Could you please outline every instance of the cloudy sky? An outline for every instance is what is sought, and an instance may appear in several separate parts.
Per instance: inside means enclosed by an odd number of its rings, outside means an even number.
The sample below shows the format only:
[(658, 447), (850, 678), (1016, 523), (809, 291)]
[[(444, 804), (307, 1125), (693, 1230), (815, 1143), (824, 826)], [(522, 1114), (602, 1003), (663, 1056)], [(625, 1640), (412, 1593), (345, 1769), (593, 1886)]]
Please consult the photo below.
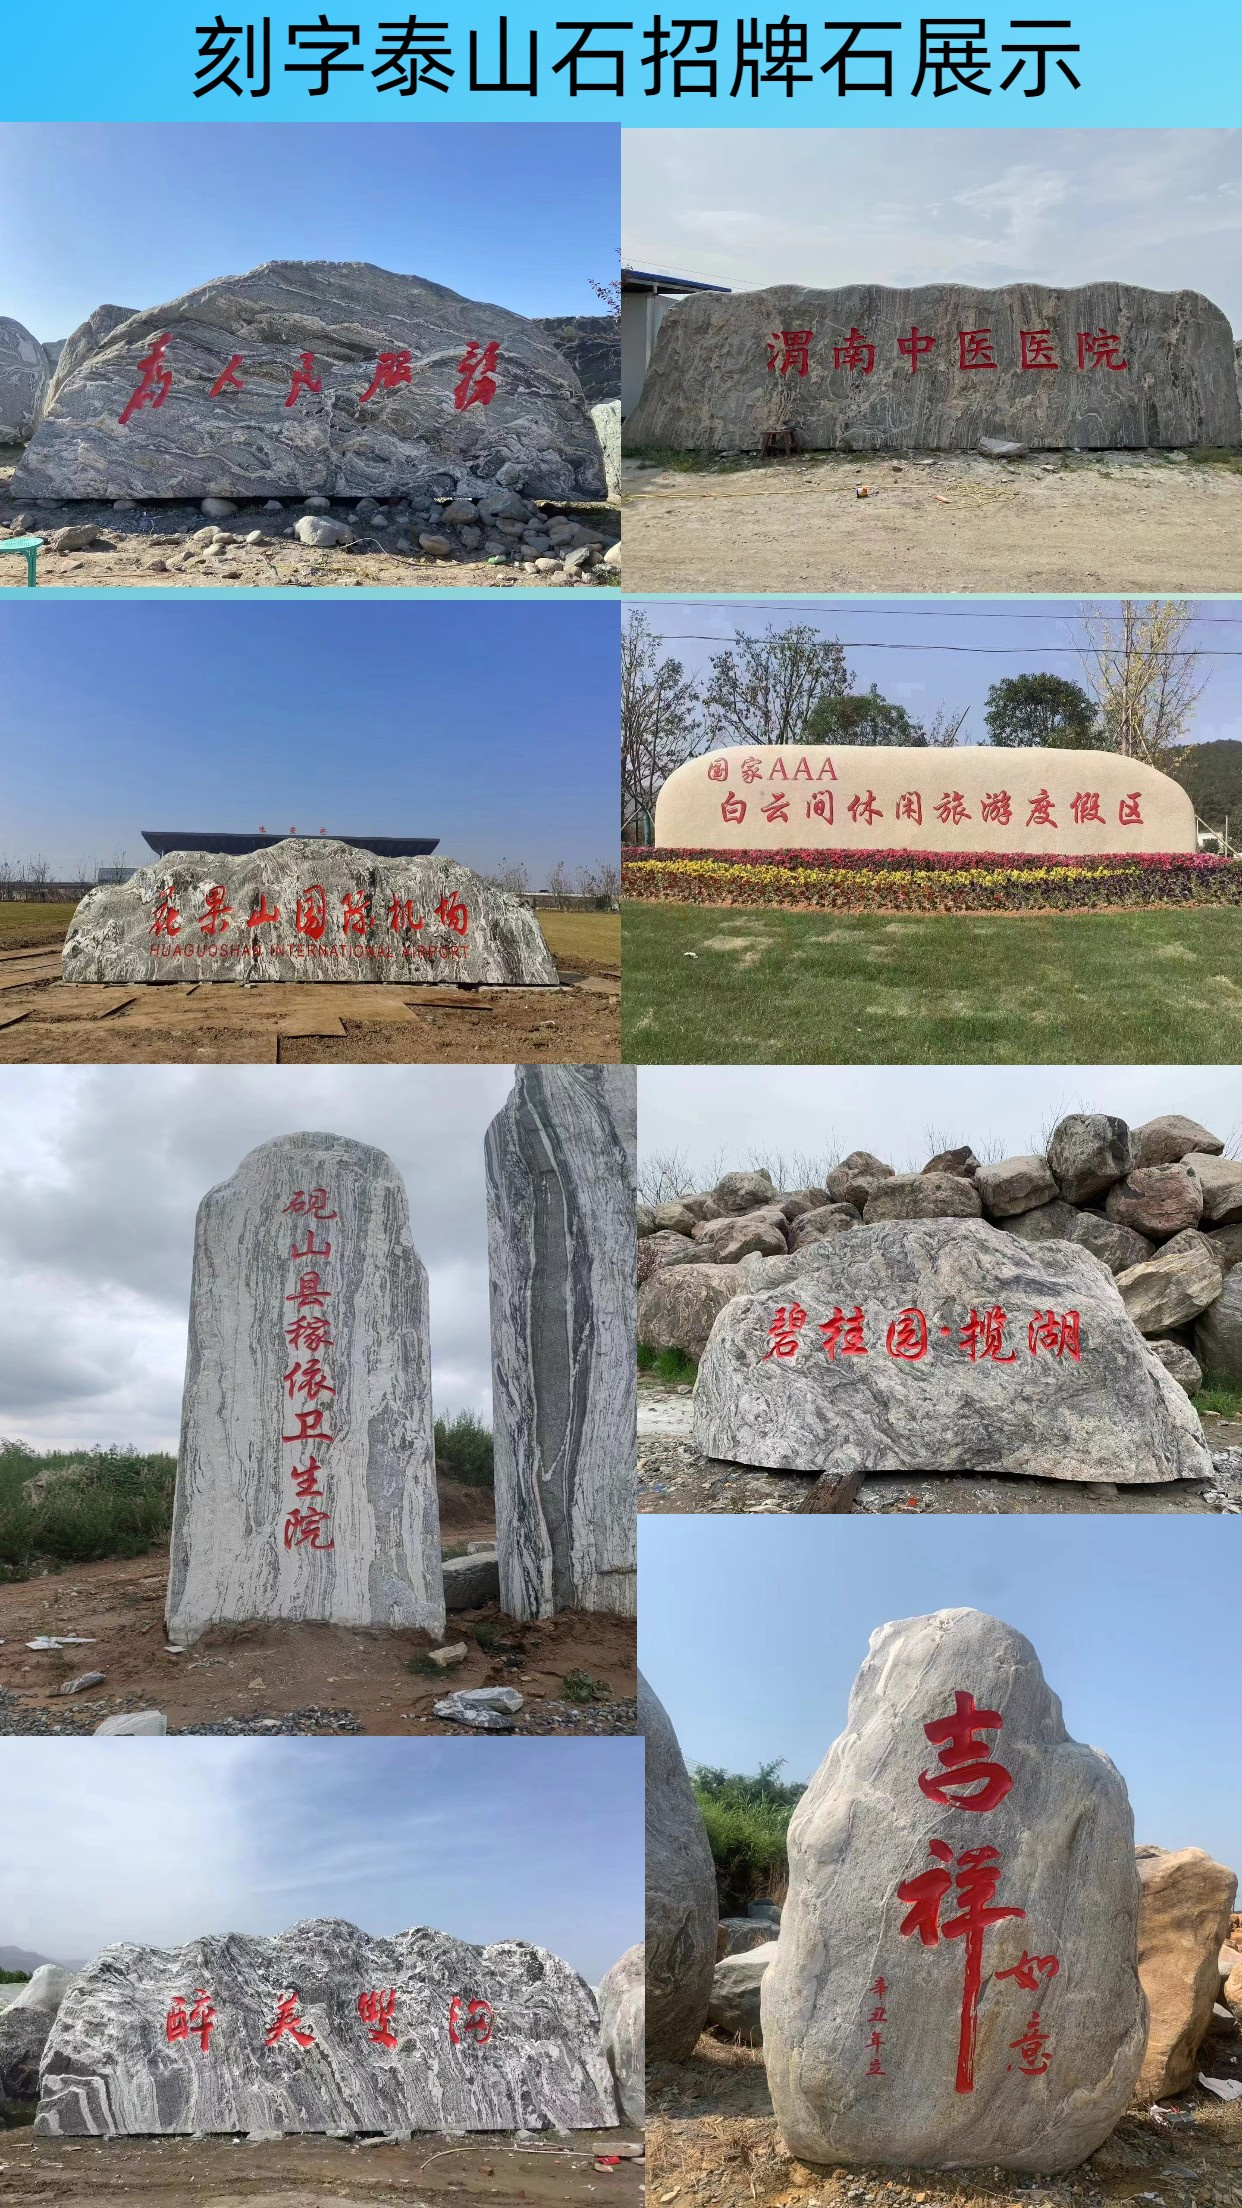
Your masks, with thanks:
[(629, 265), (714, 280), (737, 290), (788, 282), (826, 288), (857, 282), (906, 285), (943, 280), (992, 287), (1023, 279), (1067, 286), (1105, 278), (1163, 289), (1192, 288), (1206, 293), (1242, 332), (1242, 131), (860, 129), (834, 130), (694, 129), (623, 132), (623, 257)]
[[(770, 629), (807, 624), (844, 645), (853, 689), (863, 691), (875, 684), (886, 698), (905, 707), (915, 720), (928, 722), (939, 707), (969, 714), (958, 741), (986, 744), (985, 701), (991, 685), (1023, 672), (1051, 673), (1090, 688), (1082, 665), (1083, 601), (1035, 599), (916, 600), (887, 598), (822, 600), (766, 597), (720, 601), (644, 601), (641, 611), (667, 651), (700, 680), (708, 674), (710, 660), (740, 631), (760, 636)], [(1196, 676), (1207, 680), (1188, 735), (1194, 743), (1236, 739), (1242, 724), (1242, 611), (1232, 600), (1197, 600), (1184, 646), (1200, 656)]]
[(0, 313), (17, 318), (41, 340), (63, 339), (101, 303), (151, 308), (207, 281), (277, 259), (359, 260), (437, 281), (464, 295), (532, 316), (601, 312), (589, 283), (615, 277), (618, 201), (616, 128), (580, 122), (573, 132), (572, 189), (559, 189), (566, 167), (564, 126), (532, 122), (467, 125), (381, 116), (386, 128), (330, 121), (146, 123), (11, 123), (0, 126)]
[(426, 1925), (476, 1944), (520, 1936), (559, 1953), (593, 1984), (643, 1932), (642, 1743), (636, 1740), (189, 1740), (111, 1742), (8, 1740), (0, 1805), (0, 1853), (5, 1863), (5, 1942), (57, 1961), (82, 1962), (117, 1939), (174, 1945), (206, 1933), (274, 1934), (309, 1916), (341, 1916), (377, 1936)]
[(490, 1367), (483, 1136), (512, 1088), (512, 1067), (372, 1068), (145, 1068), (8, 1068), (0, 1072), (0, 1266), (6, 1282), (6, 1323), (0, 1338), (0, 1433), (49, 1449), (129, 1442), (143, 1450), (175, 1450), (179, 1431), (195, 1212), (207, 1189), (230, 1176), (248, 1150), (279, 1135), (301, 1130), (334, 1132), (378, 1146), (394, 1158), (408, 1191), (415, 1244), (429, 1272), (433, 1397), (438, 1416), (469, 1408), (490, 1421)]
[(919, 1170), (935, 1151), (969, 1141), (980, 1156), (995, 1157), (1041, 1151), (1056, 1120), (1070, 1111), (1108, 1111), (1135, 1125), (1166, 1111), (1193, 1116), (1224, 1141), (1232, 1154), (1242, 1154), (1242, 1074), (1233, 1067), (893, 1067), (640, 1067), (638, 1071), (640, 1184), (660, 1159), (677, 1158), (688, 1188), (708, 1188), (723, 1170), (766, 1162), (777, 1175), (783, 1160), (789, 1188), (855, 1148), (866, 1148), (898, 1168)]
[[(780, 1757), (788, 1779), (807, 1781), (844, 1725), (849, 1691), (873, 1630), (890, 1620), (966, 1605), (1003, 1619), (1032, 1639), (1071, 1736), (1103, 1749), (1122, 1771), (1135, 1809), (1136, 1839), (1169, 1847), (1200, 1846), (1242, 1873), (1242, 1777), (1236, 1757), (1221, 1754), (1222, 1677), (1219, 1608), (1205, 1593), (1220, 1585), (1221, 1530), (1212, 1518), (1027, 1517), (837, 1518), (640, 1517), (640, 1664), (674, 1721), (687, 1760), (748, 1772)], [(744, 1632), (721, 1632), (721, 1619), (745, 1619)]]

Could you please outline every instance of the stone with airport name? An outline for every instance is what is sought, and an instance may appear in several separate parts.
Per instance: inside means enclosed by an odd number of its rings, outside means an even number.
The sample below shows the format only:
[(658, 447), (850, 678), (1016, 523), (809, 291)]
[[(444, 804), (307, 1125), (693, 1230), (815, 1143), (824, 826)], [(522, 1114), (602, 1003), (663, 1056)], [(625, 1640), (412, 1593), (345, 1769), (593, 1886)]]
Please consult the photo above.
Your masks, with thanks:
[(94, 887), (79, 903), (67, 933), (61, 965), (64, 981), (93, 983), (304, 982), (557, 986), (557, 971), (532, 910), (515, 896), (442, 856), (388, 859), (332, 838), (292, 838), (244, 855), (176, 851), (139, 870), (124, 884)]
[(1169, 777), (1137, 761), (1108, 753), (967, 746), (947, 751), (931, 747), (744, 746), (703, 754), (674, 770), (655, 802), (655, 843), (665, 851), (900, 850), (915, 853), (1094, 855), (1196, 851), (1195, 811), (1187, 793)]
[(1202, 294), (1101, 282), (1071, 289), (1021, 283), (990, 290), (946, 283), (909, 288), (859, 284), (826, 291), (787, 284), (749, 292), (695, 294), (670, 307), (661, 324), (637, 407), (625, 423), (625, 449), (757, 451), (766, 433), (792, 430), (798, 449), (856, 451), (1078, 449), (1237, 447), (1242, 437), (1232, 331), (1226, 315)]

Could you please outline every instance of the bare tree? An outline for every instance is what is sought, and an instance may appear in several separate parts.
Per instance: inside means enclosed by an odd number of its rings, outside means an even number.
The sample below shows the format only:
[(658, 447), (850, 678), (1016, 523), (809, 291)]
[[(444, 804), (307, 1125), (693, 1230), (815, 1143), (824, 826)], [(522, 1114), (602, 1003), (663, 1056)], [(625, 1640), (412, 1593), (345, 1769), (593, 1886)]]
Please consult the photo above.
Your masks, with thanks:
[(1199, 653), (1185, 641), (1194, 619), (1193, 607), (1185, 601), (1155, 600), (1144, 602), (1124, 600), (1119, 607), (1086, 605), (1081, 614), (1085, 642), (1080, 661), (1096, 701), (1110, 749), (1154, 766), (1162, 767), (1186, 740), (1198, 701), (1210, 678), (1199, 672)]
[(968, 717), (969, 707), (955, 714), (950, 708), (939, 707), (923, 730), (926, 742), (930, 748), (954, 748), (957, 744), (960, 733)]
[(676, 768), (705, 748), (706, 738), (701, 724), (697, 685), (677, 659), (663, 655), (660, 641), (650, 626), (645, 612), (632, 612), (623, 626), (621, 668), (622, 785), (625, 803), (635, 811), (653, 815), (659, 789)]
[(51, 872), (50, 865), (45, 856), (37, 854), (30, 857), (26, 863), (25, 872), (25, 882), (29, 887), (40, 888), (49, 881)]
[(529, 876), (527, 867), (521, 862), (512, 862), (503, 857), (486, 878), (493, 886), (517, 894), (525, 894), (529, 889)]
[(573, 894), (570, 875), (564, 861), (558, 859), (547, 873), (546, 890), (556, 897), (563, 898)]
[(732, 645), (712, 657), (710, 677), (702, 701), (711, 741), (773, 745), (798, 744), (817, 705), (826, 699), (848, 694), (849, 676), (844, 650), (838, 640), (823, 637), (815, 627), (804, 623), (784, 627), (770, 626), (760, 638), (736, 631)]

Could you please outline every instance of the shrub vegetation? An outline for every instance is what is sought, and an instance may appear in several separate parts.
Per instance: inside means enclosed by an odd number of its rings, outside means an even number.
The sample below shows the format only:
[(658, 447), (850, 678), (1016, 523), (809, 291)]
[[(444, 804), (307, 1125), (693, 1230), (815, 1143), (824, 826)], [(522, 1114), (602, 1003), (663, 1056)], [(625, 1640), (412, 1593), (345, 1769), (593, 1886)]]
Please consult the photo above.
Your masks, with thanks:
[(805, 1790), (804, 1785), (779, 1781), (780, 1761), (762, 1765), (754, 1775), (733, 1774), (719, 1768), (700, 1766), (691, 1773), (693, 1789), (705, 1823), (716, 1872), (722, 1914), (743, 1914), (749, 1901), (759, 1897), (783, 1898), (787, 1884), (786, 1834), (793, 1810)]
[[(140, 1555), (167, 1539), (170, 1532), (176, 1461), (170, 1454), (142, 1454), (128, 1447), (72, 1452), (37, 1452), (21, 1441), (0, 1441), (0, 1574), (17, 1578), (50, 1563), (69, 1563)], [(61, 1472), (82, 1466), (82, 1475), (49, 1480), (39, 1495), (27, 1497), (25, 1486), (39, 1474)]]

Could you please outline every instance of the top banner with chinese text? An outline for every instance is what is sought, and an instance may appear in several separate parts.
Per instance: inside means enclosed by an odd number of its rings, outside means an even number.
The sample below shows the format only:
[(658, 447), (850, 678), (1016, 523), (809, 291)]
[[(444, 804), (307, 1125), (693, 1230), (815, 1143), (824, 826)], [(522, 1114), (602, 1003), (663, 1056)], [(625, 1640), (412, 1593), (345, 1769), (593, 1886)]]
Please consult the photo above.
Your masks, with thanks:
[[(2, 115), (10, 121), (236, 119), (435, 120), (614, 120), (628, 125), (1223, 128), (1235, 126), (1242, 28), (1237, 0), (1203, 0), (1175, 14), (1149, 0), (1012, 0), (1007, 5), (931, 15), (897, 4), (856, 10), (739, 12), (661, 13), (614, 5), (599, 9), (444, 0), (415, 14), (390, 5), (219, 9), (190, 0), (133, 0), (120, 12), (87, 0), (61, 0), (57, 7), (8, 9)], [(790, 146), (789, 188), (797, 189), (796, 147)]]

